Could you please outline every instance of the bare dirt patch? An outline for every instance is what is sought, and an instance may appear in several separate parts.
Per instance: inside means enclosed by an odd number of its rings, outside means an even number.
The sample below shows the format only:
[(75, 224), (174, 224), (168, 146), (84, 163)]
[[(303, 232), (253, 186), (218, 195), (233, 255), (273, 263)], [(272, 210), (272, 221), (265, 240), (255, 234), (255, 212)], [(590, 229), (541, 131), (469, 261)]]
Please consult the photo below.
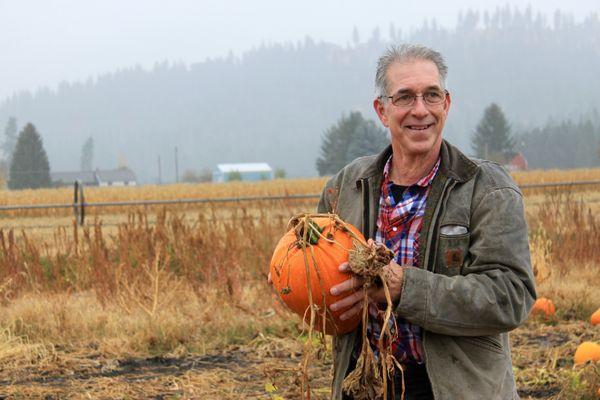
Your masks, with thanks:
[[(189, 354), (178, 357), (162, 356), (110, 359), (94, 353), (75, 355), (65, 351), (55, 352), (52, 361), (17, 369), (0, 369), (0, 398), (13, 399), (40, 398), (49, 399), (273, 399), (279, 396), (285, 399), (300, 399), (298, 366), (301, 358), (301, 340), (260, 337), (245, 346), (236, 346), (202, 355)], [(600, 330), (584, 322), (574, 322), (555, 325), (531, 321), (511, 334), (515, 372), (520, 396), (524, 399), (578, 399), (577, 394), (565, 391), (565, 385), (573, 384), (562, 372), (573, 370), (572, 356), (578, 343), (584, 340), (600, 341)], [(310, 373), (314, 399), (329, 399), (331, 360), (327, 355), (312, 366)]]
[[(275, 339), (276, 345), (271, 348), (264, 343), (241, 347), (231, 347), (223, 351), (202, 355), (188, 355), (180, 357), (157, 356), (145, 358), (105, 359), (101, 355), (92, 354), (73, 356), (67, 353), (55, 353), (53, 362), (12, 370), (0, 370), (0, 398), (15, 398), (74, 399), (87, 398), (124, 399), (128, 398), (143, 399), (241, 399), (264, 399), (279, 395), (287, 399), (298, 398), (298, 365), (301, 356), (297, 342)], [(312, 368), (313, 388), (325, 398), (328, 393), (330, 360), (323, 360)]]

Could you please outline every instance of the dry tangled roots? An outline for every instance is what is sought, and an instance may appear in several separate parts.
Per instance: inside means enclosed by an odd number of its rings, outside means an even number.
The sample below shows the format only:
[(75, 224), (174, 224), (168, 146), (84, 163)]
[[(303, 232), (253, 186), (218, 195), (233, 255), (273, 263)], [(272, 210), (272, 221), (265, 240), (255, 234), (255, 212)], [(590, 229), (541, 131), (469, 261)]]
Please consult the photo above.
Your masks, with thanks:
[[(349, 255), (349, 262), (350, 270), (355, 274), (363, 278), (362, 341), (362, 349), (355, 369), (344, 380), (342, 390), (357, 400), (378, 400), (387, 398), (388, 379), (393, 368), (394, 359), (391, 350), (391, 345), (393, 340), (388, 322), (391, 316), (392, 308), (392, 302), (384, 271), (384, 267), (393, 259), (394, 255), (385, 245), (372, 243), (368, 244), (362, 239), (353, 234), (344, 221), (334, 214), (301, 214), (292, 218), (288, 224), (288, 229), (294, 228), (299, 245), (306, 253), (306, 248), (321, 237), (327, 240), (333, 239), (322, 235), (322, 231), (310, 218), (327, 217), (332, 219), (336, 228), (349, 233), (353, 239), (353, 248)], [(369, 316), (368, 311), (369, 298), (367, 288), (382, 287), (385, 293), (387, 304), (384, 316), (382, 330), (377, 350), (377, 358), (368, 341), (366, 328)], [(311, 349), (305, 349), (305, 358), (303, 363), (303, 393), (310, 393), (306, 371), (306, 367), (310, 359)], [(308, 334), (310, 340), (314, 324), (314, 318), (311, 318)]]
[[(384, 268), (393, 259), (394, 253), (382, 244), (371, 243), (370, 245), (357, 245), (350, 254), (349, 265), (352, 272), (364, 278), (363, 288), (364, 292), (363, 304), (362, 345), (361, 353), (357, 362), (356, 368), (344, 379), (342, 390), (356, 400), (378, 400), (387, 398), (388, 379), (393, 371), (393, 364), (394, 360), (391, 350), (392, 337), (387, 322), (391, 315), (391, 298), (387, 284)], [(387, 303), (381, 335), (378, 345), (378, 358), (376, 358), (367, 337), (366, 326), (369, 318), (368, 309), (369, 301), (367, 289), (374, 286), (383, 287), (386, 295)]]
[(376, 278), (383, 274), (383, 268), (392, 260), (394, 255), (393, 252), (383, 245), (374, 243), (372, 246), (365, 246), (364, 244), (355, 242), (355, 246), (354, 250), (350, 252), (349, 259), (349, 265), (352, 272), (366, 279), (365, 283), (370, 285), (378, 283)]

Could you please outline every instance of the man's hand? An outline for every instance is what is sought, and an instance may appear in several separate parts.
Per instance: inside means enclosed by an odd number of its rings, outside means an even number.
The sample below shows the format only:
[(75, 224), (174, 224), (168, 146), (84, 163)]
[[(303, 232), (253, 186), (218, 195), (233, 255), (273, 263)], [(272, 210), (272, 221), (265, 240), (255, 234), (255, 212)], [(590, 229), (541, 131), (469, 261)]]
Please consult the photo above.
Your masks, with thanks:
[[(348, 295), (344, 298), (334, 303), (330, 306), (330, 310), (335, 311), (348, 308), (345, 312), (340, 315), (341, 320), (349, 319), (358, 314), (362, 310), (364, 292), (358, 289), (362, 288), (364, 279), (353, 274), (351, 278), (339, 284), (332, 287), (330, 291), (332, 295)], [(403, 278), (403, 268), (393, 260), (383, 268), (384, 273), (387, 277), (387, 281), (390, 292), (392, 302), (399, 300), (402, 288)], [(378, 303), (386, 303), (385, 291), (383, 287), (373, 287), (368, 290), (368, 295), (371, 300)], [(348, 263), (344, 263), (339, 266), (339, 271), (351, 273), (349, 267)]]
[(268, 274), (267, 280), (268, 284), (272, 284), (273, 283), (271, 273), (270, 271)]

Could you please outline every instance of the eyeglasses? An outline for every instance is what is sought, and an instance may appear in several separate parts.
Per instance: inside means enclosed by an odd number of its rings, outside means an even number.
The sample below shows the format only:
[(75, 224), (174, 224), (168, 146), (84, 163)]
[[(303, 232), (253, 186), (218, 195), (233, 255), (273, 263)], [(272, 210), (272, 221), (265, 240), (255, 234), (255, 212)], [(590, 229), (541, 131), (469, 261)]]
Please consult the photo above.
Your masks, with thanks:
[(395, 94), (391, 96), (380, 96), (380, 98), (386, 98), (391, 99), (392, 104), (399, 107), (409, 107), (413, 106), (415, 102), (417, 97), (421, 97), (426, 105), (432, 106), (442, 104), (450, 93), (446, 90), (438, 90), (432, 89), (428, 90), (421, 95), (417, 95), (411, 92), (407, 91), (400, 91)]

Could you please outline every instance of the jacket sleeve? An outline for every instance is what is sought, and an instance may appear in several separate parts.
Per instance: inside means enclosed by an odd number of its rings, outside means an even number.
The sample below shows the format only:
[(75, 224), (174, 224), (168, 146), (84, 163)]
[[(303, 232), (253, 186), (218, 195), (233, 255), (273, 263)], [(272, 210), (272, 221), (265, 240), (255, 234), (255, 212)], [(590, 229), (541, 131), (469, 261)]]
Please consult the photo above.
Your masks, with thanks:
[(317, 213), (332, 213), (336, 207), (333, 205), (338, 202), (341, 183), (343, 176), (344, 170), (341, 170), (335, 175), (328, 179), (328, 180), (324, 186), (317, 206)]
[(473, 209), (471, 219), (470, 262), (463, 266), (462, 275), (448, 276), (410, 267), (405, 269), (403, 288), (396, 312), (411, 322), (433, 332), (447, 335), (464, 336), (492, 335), (514, 329), (526, 320), (536, 296), (530, 258), (527, 231), (521, 194), (511, 186), (490, 190)]
[(324, 187), (318, 202), (317, 209), (317, 213), (326, 213), (330, 212), (331, 209), (330, 202), (327, 195), (328, 191), (329, 184), (329, 180)]

